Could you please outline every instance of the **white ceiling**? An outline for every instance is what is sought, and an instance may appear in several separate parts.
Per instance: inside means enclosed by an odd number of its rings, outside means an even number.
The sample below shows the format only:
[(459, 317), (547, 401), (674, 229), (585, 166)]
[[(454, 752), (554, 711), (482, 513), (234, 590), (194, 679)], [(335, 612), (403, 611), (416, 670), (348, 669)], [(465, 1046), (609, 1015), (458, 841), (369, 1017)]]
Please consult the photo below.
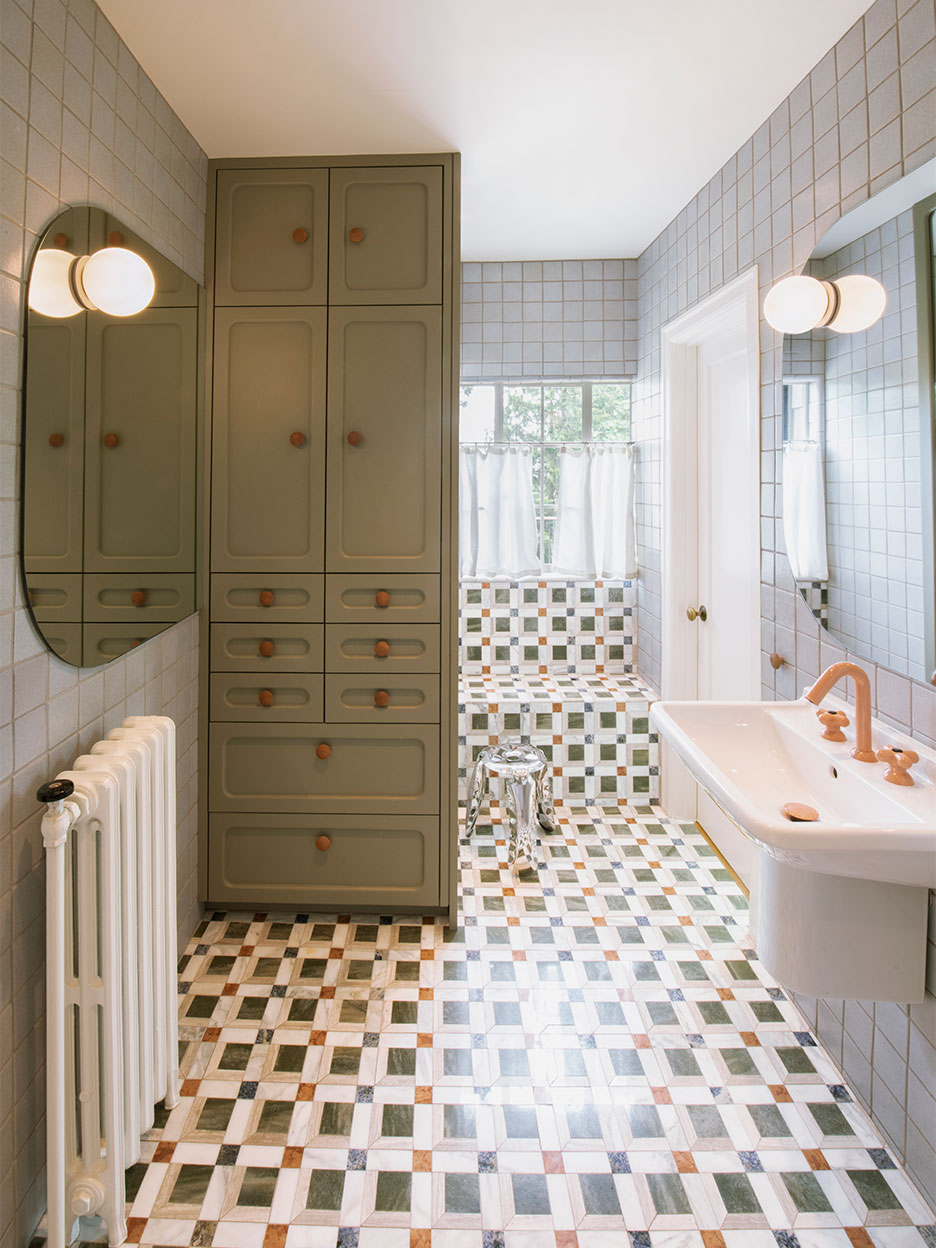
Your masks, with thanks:
[(98, 0), (101, 7), (209, 157), (457, 151), (463, 153), (463, 255), (465, 259), (541, 259), (637, 256), (867, 8), (866, 0), (436, 0)]

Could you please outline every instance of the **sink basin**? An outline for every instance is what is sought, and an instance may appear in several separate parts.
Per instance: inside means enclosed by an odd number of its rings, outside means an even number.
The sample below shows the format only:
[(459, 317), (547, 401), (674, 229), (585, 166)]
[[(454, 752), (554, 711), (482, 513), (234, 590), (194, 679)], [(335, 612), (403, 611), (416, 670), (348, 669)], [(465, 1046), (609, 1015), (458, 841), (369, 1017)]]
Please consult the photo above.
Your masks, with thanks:
[[(936, 888), (936, 754), (875, 721), (872, 726), (874, 749), (894, 744), (915, 749), (921, 760), (912, 768), (914, 786), (901, 787), (884, 781), (885, 764), (858, 762), (849, 756), (854, 743), (852, 729), (846, 729), (847, 741), (837, 743), (823, 740), (814, 705), (805, 701), (762, 703), (696, 702), (656, 702), (651, 709), (651, 721), (715, 801), (764, 852), (789, 865), (833, 875)], [(806, 803), (818, 812), (818, 822), (793, 823), (781, 811), (790, 802)], [(828, 698), (822, 705), (848, 710), (844, 704)]]

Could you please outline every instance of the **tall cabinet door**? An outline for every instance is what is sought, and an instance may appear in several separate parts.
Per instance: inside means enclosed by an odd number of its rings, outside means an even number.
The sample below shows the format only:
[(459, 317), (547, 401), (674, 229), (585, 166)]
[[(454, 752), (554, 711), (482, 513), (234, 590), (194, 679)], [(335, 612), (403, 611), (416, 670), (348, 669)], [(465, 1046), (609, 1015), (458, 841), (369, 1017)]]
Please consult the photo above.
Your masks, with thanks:
[(158, 308), (124, 320), (87, 313), (85, 572), (193, 572), (195, 556), (195, 521), (197, 312), (196, 308)]
[(338, 305), (425, 304), (442, 303), (443, 174), (440, 166), (333, 169), (331, 175), (330, 256), (329, 302)]
[(329, 357), (327, 571), (439, 572), (441, 556), (441, 419), (442, 383), (441, 308), (419, 307), (332, 309), (330, 314)]
[(213, 428), (212, 569), (221, 572), (319, 572), (323, 570), (325, 443), (326, 311), (322, 308), (250, 309), (218, 309), (215, 319), (215, 359)]
[(328, 169), (283, 169), (227, 170), (218, 172), (215, 298), (216, 305), (241, 306), (269, 306), (325, 304), (327, 288)]

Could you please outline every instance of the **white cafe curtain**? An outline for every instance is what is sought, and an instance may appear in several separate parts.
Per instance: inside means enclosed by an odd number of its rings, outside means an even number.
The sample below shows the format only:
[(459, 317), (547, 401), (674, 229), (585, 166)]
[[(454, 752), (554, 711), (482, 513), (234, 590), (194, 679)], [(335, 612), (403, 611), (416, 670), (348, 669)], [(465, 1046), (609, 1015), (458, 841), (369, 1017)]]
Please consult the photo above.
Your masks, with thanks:
[(632, 578), (637, 572), (635, 525), (635, 450), (632, 445), (597, 444), (561, 448), (556, 527), (551, 570), (579, 579)]
[(535, 507), (533, 494), (532, 449), (529, 445), (469, 445), (460, 446), (459, 508), (460, 576), (467, 579), (517, 578), (540, 575)]
[(787, 441), (783, 448), (783, 520), (784, 538), (794, 580), (798, 582), (822, 582), (829, 580), (826, 527), (826, 510), (822, 445), (815, 441)]

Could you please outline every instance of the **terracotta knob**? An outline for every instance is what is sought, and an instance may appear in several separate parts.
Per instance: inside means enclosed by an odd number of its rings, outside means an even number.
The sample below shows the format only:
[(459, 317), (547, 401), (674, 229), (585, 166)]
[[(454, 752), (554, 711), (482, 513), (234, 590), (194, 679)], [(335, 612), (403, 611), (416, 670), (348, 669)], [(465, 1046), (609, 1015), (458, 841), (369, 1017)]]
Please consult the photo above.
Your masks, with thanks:
[(363, 440), (363, 435), (358, 431), (350, 431), (347, 436), (347, 443), (353, 447), (359, 446)]
[(331, 747), (326, 743), (320, 743), (316, 749), (316, 754), (318, 758), (324, 760), (329, 758), (332, 752)]
[(290, 436), (289, 440), (292, 446), (300, 448), (306, 443), (306, 437), (301, 431), (295, 431)]
[(274, 695), (272, 691), (265, 689), (258, 694), (258, 704), (266, 708), (274, 704)]
[(274, 602), (274, 595), (272, 591), (264, 590), (259, 593), (258, 597), (259, 605), (266, 607), (272, 606)]
[(360, 227), (352, 227), (349, 231), (349, 240), (353, 243), (360, 243), (365, 238), (365, 231)]
[(258, 647), (259, 653), (263, 657), (271, 657), (274, 653), (274, 643), (270, 640), (262, 640)]
[(770, 656), (769, 660), (772, 668), (778, 671), (780, 667), (784, 665), (785, 661), (783, 657), (778, 653), (774, 652)]
[(146, 593), (141, 590), (136, 590), (131, 593), (130, 598), (132, 605), (139, 607), (145, 605), (146, 599)]
[(113, 433), (104, 434), (103, 441), (104, 446), (108, 448), (115, 448), (119, 443), (119, 436)]
[(330, 848), (331, 842), (329, 836), (321, 835), (316, 840), (315, 845), (318, 850), (324, 852)]
[(64, 436), (59, 433), (52, 433), (48, 440), (50, 446), (57, 449), (64, 444)]
[(375, 596), (375, 603), (378, 608), (385, 608), (389, 606), (390, 602), (390, 595), (385, 591), (379, 591)]
[(292, 235), (293, 241), (298, 244), (304, 244), (309, 238), (308, 232), (304, 227), (299, 227), (294, 229)]
[(63, 249), (69, 244), (69, 237), (64, 233), (59, 232), (53, 238), (53, 242), (56, 248)]
[(843, 711), (824, 711), (820, 709), (817, 713), (818, 720), (825, 726), (822, 735), (823, 739), (836, 742), (844, 742), (846, 738), (842, 729), (848, 726), (850, 721)]
[(912, 786), (914, 782), (909, 772), (912, 765), (919, 761), (919, 756), (914, 750), (891, 746), (877, 750), (877, 759), (889, 765), (884, 777), (887, 782), (902, 786)]
[(124, 238), (121, 232), (116, 230), (109, 233), (108, 238), (108, 244), (111, 246), (123, 246)]
[(376, 707), (381, 708), (388, 706), (390, 700), (389, 693), (383, 690), (378, 690), (374, 696), (374, 703)]
[(388, 656), (390, 652), (390, 644), (384, 640), (380, 640), (375, 645), (374, 651), (377, 658), (384, 658)]

